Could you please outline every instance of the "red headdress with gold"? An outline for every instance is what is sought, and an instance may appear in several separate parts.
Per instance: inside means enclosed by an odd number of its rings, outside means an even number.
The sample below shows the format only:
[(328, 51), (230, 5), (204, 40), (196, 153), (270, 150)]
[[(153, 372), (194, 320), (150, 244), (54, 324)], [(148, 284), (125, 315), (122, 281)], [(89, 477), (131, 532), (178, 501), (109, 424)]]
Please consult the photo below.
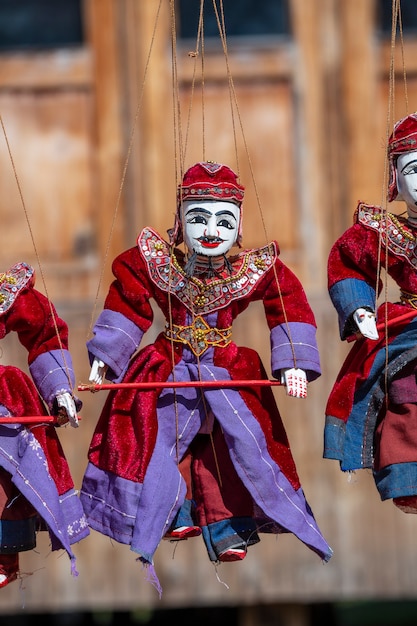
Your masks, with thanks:
[(417, 151), (417, 111), (399, 120), (394, 126), (393, 131), (389, 139), (387, 152), (389, 161), (390, 175), (388, 190), (388, 201), (390, 202), (396, 199), (398, 194), (396, 165), (397, 159), (400, 154), (413, 151)]
[[(183, 231), (180, 211), (183, 201), (188, 200), (213, 200), (231, 202), (241, 207), (244, 196), (244, 187), (238, 183), (238, 177), (228, 166), (210, 161), (206, 162), (199, 162), (188, 169), (183, 176), (182, 184), (178, 186), (177, 199), (177, 210), (175, 220), (174, 228), (169, 231), (170, 243), (174, 245), (180, 244), (183, 240)], [(239, 231), (236, 243), (240, 248), (242, 239), (242, 211), (240, 211)]]

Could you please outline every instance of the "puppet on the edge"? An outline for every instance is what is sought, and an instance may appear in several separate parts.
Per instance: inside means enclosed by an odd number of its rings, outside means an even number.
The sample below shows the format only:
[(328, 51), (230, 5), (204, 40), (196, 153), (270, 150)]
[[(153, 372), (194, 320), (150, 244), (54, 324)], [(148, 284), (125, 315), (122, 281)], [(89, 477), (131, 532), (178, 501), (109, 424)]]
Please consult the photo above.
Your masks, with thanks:
[(23, 262), (0, 274), (0, 339), (12, 332), (16, 332), (20, 342), (28, 350), (28, 364), (31, 377), (17, 367), (0, 364), (0, 417), (10, 419), (10, 423), (0, 423), (0, 588), (25, 575), (20, 570), (19, 553), (36, 548), (36, 536), (39, 531), (49, 531), (52, 550), (64, 549), (71, 560), (71, 572), (76, 575), (75, 558), (70, 546), (89, 535), (89, 530), (78, 493), (75, 489), (68, 464), (54, 425), (39, 420), (34, 423), (19, 423), (19, 417), (56, 416), (56, 425), (61, 426), (69, 422), (74, 427), (79, 426), (77, 413), (83, 404), (73, 394), (74, 374), (71, 356), (68, 350), (68, 326), (60, 317), (51, 302), (35, 288), (35, 274), (32, 267)]
[[(417, 309), (417, 270), (417, 113), (412, 113), (396, 123), (388, 143), (388, 154), (390, 173), (388, 201), (404, 201), (406, 210), (404, 214), (398, 215), (383, 211), (380, 207), (359, 203), (354, 216), (354, 224), (334, 243), (328, 259), (328, 278), (329, 294), (338, 314), (341, 339), (345, 339), (354, 332), (359, 334), (342, 367), (328, 400), (326, 414), (324, 457), (339, 460), (342, 471), (352, 471), (362, 468), (371, 468), (381, 500), (391, 499), (402, 511), (417, 514)], [(383, 302), (376, 311), (376, 300), (383, 287), (378, 269), (385, 270), (398, 286), (400, 299), (396, 302)]]

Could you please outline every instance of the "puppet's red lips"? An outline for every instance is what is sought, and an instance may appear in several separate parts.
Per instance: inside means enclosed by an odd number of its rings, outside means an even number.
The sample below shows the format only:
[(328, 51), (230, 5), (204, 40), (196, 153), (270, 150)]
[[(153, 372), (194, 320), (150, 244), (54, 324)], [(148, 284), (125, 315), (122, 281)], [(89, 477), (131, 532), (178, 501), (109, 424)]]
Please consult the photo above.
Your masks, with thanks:
[(202, 247), (209, 248), (215, 248), (219, 246), (219, 245), (223, 243), (223, 240), (220, 238), (211, 239), (202, 237), (198, 239), (199, 242)]

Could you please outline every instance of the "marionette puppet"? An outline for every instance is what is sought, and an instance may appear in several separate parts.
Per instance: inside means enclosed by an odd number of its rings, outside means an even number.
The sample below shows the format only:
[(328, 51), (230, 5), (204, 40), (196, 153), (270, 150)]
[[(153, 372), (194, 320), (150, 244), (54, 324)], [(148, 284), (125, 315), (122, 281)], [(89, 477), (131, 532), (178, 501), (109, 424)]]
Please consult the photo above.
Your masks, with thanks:
[[(104, 379), (128, 385), (110, 391), (91, 442), (81, 497), (90, 527), (130, 547), (144, 564), (160, 592), (153, 564), (154, 553), (162, 539), (180, 540), (202, 535), (211, 562), (242, 561), (249, 546), (259, 542), (259, 533), (292, 533), (325, 561), (333, 554), (318, 527), (303, 492), (271, 386), (256, 386), (256, 381), (269, 382), (257, 351), (232, 342), (232, 321), (254, 301), (262, 300), (270, 333), (272, 374), (285, 385), (288, 395), (305, 399), (308, 383), (321, 375), (314, 317), (299, 280), (280, 260), (276, 241), (259, 249), (241, 250), (234, 256), (228, 254), (234, 244), (241, 248), (243, 188), (231, 168), (211, 161), (194, 164), (185, 174), (178, 191), (177, 215), (168, 242), (150, 227), (143, 228), (135, 246), (119, 255), (113, 262), (114, 279), (87, 345), (91, 367), (90, 382), (99, 386)], [(165, 316), (165, 327), (152, 345), (137, 349), (153, 318), (150, 300), (154, 300)], [(177, 247), (185, 241), (186, 253)], [(156, 386), (140, 388), (141, 383)]]
[(74, 377), (71, 357), (68, 351), (68, 329), (66, 324), (57, 314), (51, 302), (41, 293), (34, 288), (35, 277), (33, 268), (24, 263), (19, 263), (0, 275), (0, 338), (13, 331), (17, 333), (20, 343), (28, 350), (28, 364), (31, 377), (16, 367), (0, 363), (0, 587), (5, 587), (19, 576), (19, 552), (35, 549), (37, 531), (49, 531), (52, 550), (65, 549), (71, 561), (71, 571), (76, 576), (75, 557), (70, 546), (90, 534), (78, 494), (75, 490), (68, 465), (51, 416), (55, 416), (58, 427), (69, 422), (74, 427), (79, 426), (77, 413), (82, 403), (73, 395)]
[[(346, 358), (328, 400), (326, 414), (324, 458), (339, 460), (342, 471), (352, 471), (362, 468), (371, 468), (381, 500), (392, 499), (395, 505), (406, 513), (417, 513), (417, 252), (417, 113), (412, 113), (396, 123), (388, 143), (388, 154), (390, 173), (388, 201), (400, 200), (406, 204), (406, 212), (400, 216), (384, 211), (380, 207), (359, 203), (354, 216), (354, 223), (336, 242), (330, 252), (328, 263), (328, 278), (329, 294), (338, 314), (341, 340), (347, 339), (352, 333), (357, 333), (359, 337)], [(383, 268), (399, 287), (399, 302), (385, 302), (376, 309), (376, 300), (384, 285), (379, 275)]]

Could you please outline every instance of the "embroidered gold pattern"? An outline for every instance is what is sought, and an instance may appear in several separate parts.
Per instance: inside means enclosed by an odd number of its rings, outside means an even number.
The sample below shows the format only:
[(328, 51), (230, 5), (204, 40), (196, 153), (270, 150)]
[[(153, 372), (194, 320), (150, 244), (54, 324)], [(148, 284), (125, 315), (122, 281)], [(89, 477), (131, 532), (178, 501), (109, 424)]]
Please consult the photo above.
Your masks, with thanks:
[(138, 237), (138, 248), (148, 267), (150, 277), (156, 286), (164, 291), (173, 293), (189, 311), (202, 315), (218, 310), (227, 306), (232, 300), (245, 297), (253, 291), (265, 273), (272, 269), (277, 252), (274, 244), (258, 249), (245, 251), (232, 259), (233, 269), (232, 275), (227, 274), (221, 277), (206, 278), (204, 281), (195, 276), (187, 278), (181, 265), (169, 246), (153, 229), (146, 227)]
[(384, 214), (379, 207), (363, 204), (358, 207), (358, 221), (364, 225), (380, 232), (384, 246), (395, 255), (404, 257), (415, 268), (417, 268), (417, 251), (416, 240), (414, 232), (405, 222), (396, 216), (390, 213)]
[(18, 263), (6, 272), (0, 274), (0, 315), (10, 309), (21, 290), (33, 279), (34, 273), (34, 269), (25, 263)]
[(198, 357), (206, 351), (210, 346), (217, 347), (225, 347), (230, 344), (232, 335), (231, 326), (225, 329), (211, 328), (201, 316), (197, 316), (194, 320), (193, 324), (189, 326), (178, 325), (174, 324), (170, 325), (166, 322), (164, 334), (167, 338), (173, 341), (182, 343), (188, 345), (194, 355)]
[(402, 303), (414, 309), (417, 309), (417, 294), (410, 293), (403, 290), (401, 290), (400, 295), (400, 299)]

